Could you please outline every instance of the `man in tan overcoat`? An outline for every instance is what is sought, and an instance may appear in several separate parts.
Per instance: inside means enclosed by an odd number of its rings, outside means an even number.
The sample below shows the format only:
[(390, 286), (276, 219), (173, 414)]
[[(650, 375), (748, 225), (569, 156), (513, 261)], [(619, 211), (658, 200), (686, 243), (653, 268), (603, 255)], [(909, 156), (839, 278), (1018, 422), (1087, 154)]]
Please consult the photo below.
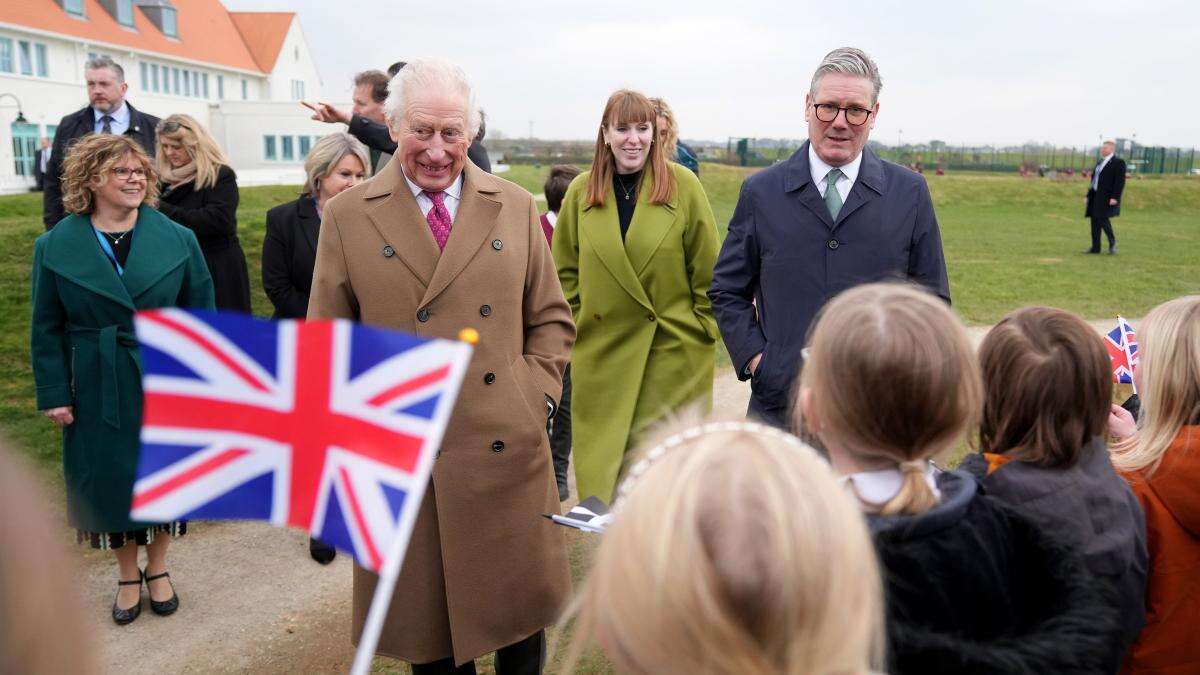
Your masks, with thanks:
[[(480, 119), (470, 85), (461, 68), (439, 60), (412, 61), (393, 79), (386, 104), (390, 130), (399, 146), (393, 160), (374, 178), (336, 196), (323, 211), (308, 318), (342, 317), (431, 337), (454, 338), (464, 327), (478, 330), (480, 337), (442, 444), (402, 568), (377, 651), (411, 662), (415, 673), (474, 673), (473, 658), (497, 650), (496, 673), (540, 673), (545, 650), (544, 628), (555, 621), (569, 593), (569, 573), (564, 536), (542, 513), (557, 513), (558, 498), (545, 426), (561, 392), (561, 379), (576, 332), (529, 192), (484, 172), (466, 159)], [(354, 574), (354, 640), (358, 640), (377, 577), (356, 567)]]

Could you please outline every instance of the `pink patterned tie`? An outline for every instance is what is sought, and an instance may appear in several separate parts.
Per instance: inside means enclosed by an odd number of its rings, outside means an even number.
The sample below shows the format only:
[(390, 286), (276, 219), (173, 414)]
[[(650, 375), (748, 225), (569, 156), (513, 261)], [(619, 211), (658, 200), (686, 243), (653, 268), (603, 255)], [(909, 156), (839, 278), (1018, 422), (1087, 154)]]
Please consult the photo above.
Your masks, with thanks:
[(425, 190), (424, 194), (433, 202), (433, 206), (426, 215), (431, 232), (440, 250), (444, 250), (447, 241), (451, 231), (452, 223), (450, 215), (444, 203), (444, 192), (440, 191), (430, 192)]

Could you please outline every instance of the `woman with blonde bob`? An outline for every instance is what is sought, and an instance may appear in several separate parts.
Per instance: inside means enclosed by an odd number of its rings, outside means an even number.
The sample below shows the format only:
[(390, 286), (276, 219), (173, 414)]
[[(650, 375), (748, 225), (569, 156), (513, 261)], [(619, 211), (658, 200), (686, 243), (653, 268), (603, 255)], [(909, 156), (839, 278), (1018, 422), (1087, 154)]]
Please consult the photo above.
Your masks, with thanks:
[(1146, 514), (1150, 571), (1146, 599), (1146, 623), (1125, 661), (1123, 673), (1179, 673), (1200, 671), (1200, 642), (1196, 638), (1196, 620), (1200, 613), (1200, 448), (1200, 294), (1173, 299), (1153, 309), (1138, 326), (1139, 349), (1135, 375), (1141, 402), (1140, 418), (1136, 424), (1126, 411), (1114, 404), (1109, 422), (1110, 433), (1118, 439), (1111, 449), (1113, 463), (1132, 488)]
[(955, 446), (976, 424), (982, 402), (980, 374), (966, 330), (944, 302), (919, 288), (898, 284), (866, 284), (841, 293), (823, 308), (811, 336), (800, 379), (796, 426), (822, 443), (846, 491), (856, 499), (867, 518), (879, 556), (887, 600), (889, 673), (1103, 672), (1105, 640), (1115, 632), (1116, 613), (1102, 602), (1079, 558), (1044, 538), (1036, 526), (1003, 504), (982, 495), (975, 479), (963, 473), (937, 471), (930, 458)]
[(879, 575), (867, 530), (854, 504), (839, 487), (826, 462), (796, 438), (766, 426), (747, 422), (715, 422), (688, 428), (644, 452), (622, 487), (616, 517), (605, 533), (591, 571), (568, 617), (577, 617), (576, 634), (566, 653), (562, 672), (572, 672), (589, 643), (597, 642), (618, 672), (630, 674), (699, 673), (738, 675), (865, 673), (881, 663), (882, 605)]
[[(138, 460), (142, 406), (140, 355), (134, 328), (136, 310), (169, 307), (213, 308), (212, 283), (194, 234), (153, 209), (156, 173), (139, 143), (126, 136), (100, 134), (83, 137), (65, 157), (62, 181), (65, 208), (72, 214), (36, 240), (32, 273), (31, 355), (38, 409), (63, 431), (63, 458), (68, 518), (80, 542), (87, 541), (93, 548), (114, 551), (118, 566), (118, 593), (111, 616), (119, 625), (134, 621), (141, 611), (141, 584), (148, 585), (152, 610), (166, 616), (180, 606), (167, 572), (166, 555), (170, 537), (186, 533), (186, 523), (147, 523), (130, 521), (130, 503)], [(138, 546), (146, 547), (147, 563), (144, 573), (138, 567)]]
[(161, 120), (157, 130), (157, 167), (161, 182), (160, 211), (176, 222), (190, 229), (196, 234), (212, 277), (218, 309), (234, 310), (247, 313), (251, 312), (249, 280), (245, 256), (238, 237), (236, 213), (239, 197), (236, 175), (228, 160), (208, 131), (189, 115), (175, 114)]
[(655, 129), (656, 113), (648, 99), (637, 91), (621, 90), (609, 96), (599, 123), (592, 168), (571, 181), (560, 210), (551, 246), (563, 292), (571, 306), (578, 333), (572, 356), (572, 442), (579, 497), (595, 496), (608, 503), (638, 434), (667, 415), (692, 404), (711, 408), (714, 346), (718, 333), (708, 293), (718, 249), (717, 234), (709, 202), (697, 176), (667, 159)]

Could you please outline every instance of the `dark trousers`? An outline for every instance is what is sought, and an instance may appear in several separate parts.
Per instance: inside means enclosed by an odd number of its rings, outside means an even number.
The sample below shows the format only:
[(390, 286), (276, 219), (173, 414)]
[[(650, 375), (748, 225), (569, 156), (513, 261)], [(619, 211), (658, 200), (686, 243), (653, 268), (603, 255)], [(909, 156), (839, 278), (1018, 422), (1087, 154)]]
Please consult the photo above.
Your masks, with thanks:
[(1110, 249), (1115, 246), (1115, 239), (1110, 218), (1106, 217), (1102, 218), (1096, 218), (1094, 216), (1091, 220), (1091, 235), (1092, 239), (1091, 250), (1097, 252), (1101, 251), (1101, 230), (1106, 235), (1108, 243)]
[(571, 390), (570, 365), (568, 365), (564, 374), (562, 396), (551, 425), (550, 441), (555, 475), (560, 501), (564, 501), (569, 497), (568, 476), (569, 459), (572, 441), (571, 420)]
[[(497, 650), (495, 657), (495, 671), (497, 675), (540, 675), (545, 662), (546, 646), (544, 631), (539, 631), (533, 635), (512, 645)], [(453, 657), (423, 664), (411, 664), (413, 675), (475, 675), (476, 671), (474, 661), (455, 667)]]

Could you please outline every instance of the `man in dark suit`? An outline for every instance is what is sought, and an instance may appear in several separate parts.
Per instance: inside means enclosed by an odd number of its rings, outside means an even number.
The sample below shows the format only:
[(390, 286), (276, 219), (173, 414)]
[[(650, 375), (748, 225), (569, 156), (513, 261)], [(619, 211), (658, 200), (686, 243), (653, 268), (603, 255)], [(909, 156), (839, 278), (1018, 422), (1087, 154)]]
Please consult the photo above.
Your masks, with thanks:
[[(360, 85), (356, 79), (355, 107), (349, 112), (337, 108), (327, 103), (303, 104), (314, 112), (312, 119), (330, 123), (342, 123), (348, 126), (347, 131), (370, 149), (374, 160), (376, 153), (384, 153), (390, 156), (396, 152), (397, 144), (391, 135), (385, 121), (376, 119), (359, 110), (357, 94)], [(472, 142), (467, 153), (469, 159), (477, 166), (486, 172), (491, 173), (490, 160), (481, 142), (482, 132), (479, 137)], [(401, 61), (391, 65), (388, 70), (388, 77), (394, 77), (405, 66), (405, 62)], [(385, 100), (387, 87), (384, 86)], [(380, 111), (384, 107), (380, 101)]]
[(739, 379), (751, 379), (752, 395), (748, 414), (781, 427), (789, 427), (791, 394), (810, 324), (826, 301), (841, 291), (862, 283), (891, 279), (910, 279), (949, 301), (950, 297), (940, 234), (927, 186), (922, 176), (877, 157), (865, 146), (879, 109), (878, 94), (881, 83), (876, 65), (864, 52), (850, 47), (829, 52), (814, 74), (805, 105), (809, 139), (786, 162), (781, 162), (746, 179), (717, 262), (709, 295), (723, 337)]
[(1091, 247), (1083, 252), (1090, 254), (1100, 254), (1101, 241), (1100, 236), (1102, 230), (1106, 236), (1108, 243), (1108, 254), (1116, 254), (1115, 238), (1110, 218), (1120, 216), (1120, 202), (1126, 178), (1126, 163), (1115, 155), (1115, 141), (1105, 139), (1100, 148), (1101, 158), (1094, 169), (1086, 198), (1085, 216), (1091, 219)]
[(108, 133), (128, 135), (138, 141), (152, 158), (155, 153), (155, 134), (158, 118), (136, 110), (124, 99), (128, 86), (124, 78), (123, 68), (108, 57), (100, 56), (85, 62), (85, 69), (89, 106), (62, 118), (57, 128), (44, 178), (43, 205), (43, 220), (46, 230), (50, 229), (65, 216), (60, 183), (63, 160), (71, 144), (79, 138), (92, 133)]
[(34, 158), (33, 167), (33, 173), (35, 180), (35, 190), (41, 192), (44, 188), (45, 175), (49, 166), (49, 161), (51, 150), (50, 138), (41, 137), (41, 145)]

